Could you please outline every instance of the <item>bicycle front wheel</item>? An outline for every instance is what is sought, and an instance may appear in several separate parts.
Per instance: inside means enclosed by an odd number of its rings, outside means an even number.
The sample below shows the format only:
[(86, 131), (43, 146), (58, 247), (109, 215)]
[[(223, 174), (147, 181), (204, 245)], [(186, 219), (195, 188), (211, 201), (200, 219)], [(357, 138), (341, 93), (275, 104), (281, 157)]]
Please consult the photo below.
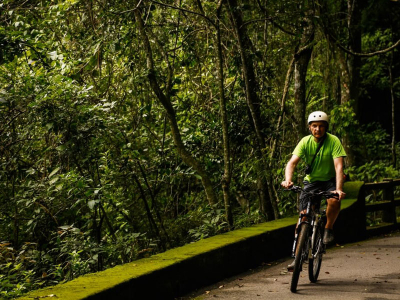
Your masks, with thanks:
[(319, 275), (322, 262), (323, 251), (324, 247), (323, 240), (323, 228), (319, 227), (317, 230), (315, 240), (314, 248), (312, 252), (313, 256), (313, 257), (309, 259), (308, 274), (309, 272), (309, 280), (314, 284), (317, 280)]
[(302, 270), (302, 266), (304, 262), (307, 257), (307, 248), (309, 229), (310, 225), (305, 223), (301, 225), (301, 227), (300, 234), (299, 234), (297, 242), (296, 251), (295, 264), (292, 277), (290, 290), (294, 293), (297, 291), (297, 287), (300, 273)]

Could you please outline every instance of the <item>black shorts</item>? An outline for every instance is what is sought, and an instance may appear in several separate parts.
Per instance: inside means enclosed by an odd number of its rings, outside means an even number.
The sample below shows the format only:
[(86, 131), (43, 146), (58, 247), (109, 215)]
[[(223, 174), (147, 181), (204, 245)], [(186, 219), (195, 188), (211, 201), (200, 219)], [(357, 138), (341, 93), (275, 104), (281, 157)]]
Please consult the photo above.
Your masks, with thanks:
[[(304, 190), (307, 191), (313, 192), (320, 191), (326, 191), (324, 192), (332, 191), (336, 190), (336, 180), (337, 179), (333, 178), (327, 181), (316, 181), (311, 183), (307, 181), (304, 181)], [(301, 191), (299, 202), (299, 206), (300, 211), (301, 211), (307, 208), (307, 204), (310, 196), (302, 192)], [(318, 196), (314, 197), (313, 202), (319, 207), (321, 200), (321, 196)]]

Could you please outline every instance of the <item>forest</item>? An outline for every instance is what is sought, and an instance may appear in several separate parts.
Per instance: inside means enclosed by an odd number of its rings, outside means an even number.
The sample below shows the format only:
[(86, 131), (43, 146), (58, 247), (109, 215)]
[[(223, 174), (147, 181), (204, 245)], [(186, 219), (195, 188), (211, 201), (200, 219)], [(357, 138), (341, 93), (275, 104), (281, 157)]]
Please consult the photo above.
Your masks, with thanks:
[[(323, 110), (330, 116), (329, 131), (340, 138), (347, 152), (346, 169), (351, 179), (372, 182), (388, 178), (400, 178), (399, 157), (400, 152), (399, 133), (400, 63), (400, 0), (282, 0), (3, 0), (0, 7), (0, 298), (15, 298), (31, 290), (70, 280), (86, 273), (99, 271), (231, 230), (292, 215), (297, 213), (297, 199), (280, 188), (285, 166), (297, 142), (308, 133), (307, 117), (312, 111)], [(301, 185), (304, 166), (300, 164), (295, 176)]]

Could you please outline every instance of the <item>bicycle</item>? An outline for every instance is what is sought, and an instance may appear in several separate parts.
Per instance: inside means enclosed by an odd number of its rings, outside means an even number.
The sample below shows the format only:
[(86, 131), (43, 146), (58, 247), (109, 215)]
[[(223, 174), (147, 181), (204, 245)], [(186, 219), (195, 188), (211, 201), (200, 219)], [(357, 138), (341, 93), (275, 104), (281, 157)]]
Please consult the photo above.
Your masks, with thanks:
[(308, 259), (308, 271), (309, 279), (313, 284), (317, 281), (320, 271), (322, 261), (322, 257), (326, 250), (326, 246), (323, 242), (324, 230), (325, 229), (326, 217), (325, 211), (320, 212), (319, 205), (315, 206), (314, 204), (316, 196), (321, 196), (324, 198), (339, 198), (336, 194), (329, 192), (308, 192), (298, 186), (292, 186), (286, 190), (297, 192), (304, 192), (309, 196), (305, 213), (300, 212), (296, 230), (294, 242), (292, 250), (292, 255), (295, 259), (295, 263), (291, 283), (290, 290), (294, 293), (296, 292), (300, 273), (302, 270), (303, 263)]

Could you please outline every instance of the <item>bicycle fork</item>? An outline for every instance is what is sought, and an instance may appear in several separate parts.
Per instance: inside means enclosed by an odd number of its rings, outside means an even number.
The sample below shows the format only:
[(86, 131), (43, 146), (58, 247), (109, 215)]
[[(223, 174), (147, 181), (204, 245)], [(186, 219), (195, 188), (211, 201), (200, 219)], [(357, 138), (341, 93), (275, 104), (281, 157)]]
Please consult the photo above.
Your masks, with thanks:
[[(317, 226), (319, 225), (320, 215), (321, 214), (315, 214), (315, 216), (313, 219), (311, 224), (312, 228), (311, 246), (309, 250), (309, 256), (308, 254), (309, 259), (312, 259), (313, 257), (313, 251), (315, 248), (316, 237), (317, 231)], [(314, 255), (316, 255), (318, 252), (319, 251), (315, 251)], [(316, 250), (318, 250), (317, 248)]]
[[(318, 249), (313, 253), (313, 249), (314, 250), (316, 245), (317, 231), (317, 227), (318, 227), (320, 223), (321, 216), (320, 214), (316, 214), (314, 218), (312, 219), (311, 223), (312, 233), (311, 237), (308, 238), (311, 239), (311, 244), (308, 250), (308, 258), (311, 259), (315, 257), (320, 251), (320, 246), (322, 245), (318, 245)], [(294, 241), (292, 249), (292, 257), (294, 258), (296, 255), (297, 241), (299, 233), (301, 229), (301, 224), (306, 223), (308, 222), (306, 221), (302, 221), (302, 218), (307, 215), (302, 214), (299, 218), (299, 220), (296, 228)]]
[(295, 231), (295, 236), (292, 249), (292, 257), (295, 258), (296, 253), (297, 241), (299, 233), (301, 221), (301, 217), (299, 217), (298, 223), (297, 223)]
[[(323, 223), (321, 225), (322, 219), (322, 215), (318, 213), (319, 214), (315, 214), (314, 220), (312, 222), (312, 227), (313, 229), (311, 241), (311, 248), (309, 252), (309, 258), (316, 258), (318, 254), (323, 253), (324, 253), (325, 248), (324, 250), (325, 245), (321, 242), (322, 237), (321, 235), (321, 239), (317, 239), (317, 235), (319, 231), (322, 235), (322, 231), (317, 229), (320, 225), (321, 227)], [(318, 244), (315, 243), (319, 242), (318, 243)]]
[(301, 225), (309, 222), (307, 221), (303, 221), (303, 217), (307, 217), (309, 215), (305, 214), (301, 214), (299, 217), (297, 225), (296, 224), (295, 236), (292, 249), (292, 257), (295, 258), (296, 254), (296, 252), (298, 236), (301, 230)]

